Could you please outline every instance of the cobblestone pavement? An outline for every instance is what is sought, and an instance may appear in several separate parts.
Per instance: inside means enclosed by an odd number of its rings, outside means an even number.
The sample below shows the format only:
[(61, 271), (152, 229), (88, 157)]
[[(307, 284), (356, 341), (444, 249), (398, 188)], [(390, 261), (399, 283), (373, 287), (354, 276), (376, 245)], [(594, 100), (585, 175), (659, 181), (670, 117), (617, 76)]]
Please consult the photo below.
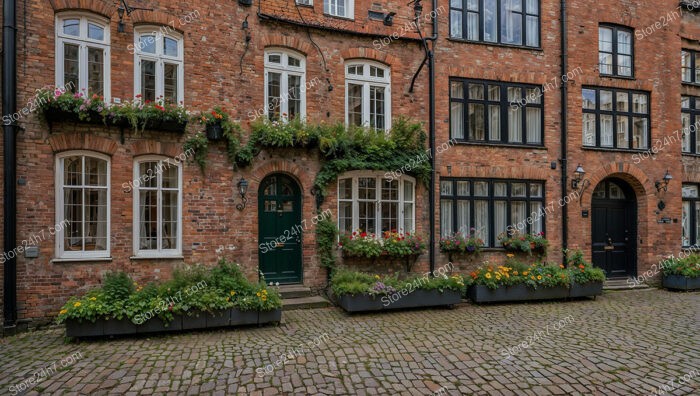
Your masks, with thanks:
[[(60, 328), (21, 334), (0, 341), (0, 394), (12, 394), (35, 374), (40, 380), (28, 393), (87, 394), (230, 394), (247, 393), (261, 395), (288, 394), (389, 394), (426, 395), (435, 394), (520, 395), (574, 394), (621, 395), (652, 394), (665, 383), (671, 395), (700, 395), (700, 293), (674, 293), (657, 290), (606, 293), (595, 301), (477, 306), (465, 303), (454, 309), (439, 309), (350, 316), (335, 308), (286, 312), (281, 326), (72, 343), (66, 343)], [(287, 362), (278, 361), (281, 354), (288, 354)]]

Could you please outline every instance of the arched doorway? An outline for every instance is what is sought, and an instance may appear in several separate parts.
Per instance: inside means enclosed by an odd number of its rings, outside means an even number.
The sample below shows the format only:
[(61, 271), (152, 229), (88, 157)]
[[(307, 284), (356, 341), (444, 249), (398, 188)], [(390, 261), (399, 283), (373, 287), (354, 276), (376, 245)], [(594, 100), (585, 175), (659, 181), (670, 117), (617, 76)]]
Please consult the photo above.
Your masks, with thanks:
[(618, 178), (607, 178), (599, 183), (593, 192), (592, 205), (592, 256), (594, 265), (603, 269), (609, 278), (616, 278), (636, 276), (637, 207), (637, 202), (635, 192), (628, 183)]
[(301, 283), (303, 274), (302, 267), (302, 247), (301, 198), (299, 185), (290, 177), (283, 174), (273, 174), (266, 177), (260, 185), (258, 197), (259, 235), (259, 268), (268, 282), (278, 282), (282, 284)]

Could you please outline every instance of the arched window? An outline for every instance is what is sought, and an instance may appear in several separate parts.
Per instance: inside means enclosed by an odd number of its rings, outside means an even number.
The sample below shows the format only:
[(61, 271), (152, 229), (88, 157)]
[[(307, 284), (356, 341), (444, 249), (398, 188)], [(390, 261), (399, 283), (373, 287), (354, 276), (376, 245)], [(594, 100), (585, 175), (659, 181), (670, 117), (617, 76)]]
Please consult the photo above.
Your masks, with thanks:
[(181, 223), (182, 191), (182, 178), (181, 165), (178, 161), (155, 156), (140, 157), (135, 163), (133, 184), (134, 200), (134, 247), (135, 255), (141, 257), (157, 257), (180, 256), (182, 251), (181, 242), (182, 228)]
[(96, 94), (104, 97), (107, 103), (110, 99), (110, 37), (109, 24), (106, 19), (89, 14), (69, 12), (56, 15), (56, 86), (65, 87), (68, 91), (85, 93), (87, 97)]
[(364, 126), (376, 129), (385, 130), (390, 129), (391, 111), (391, 81), (389, 68), (376, 62), (364, 61), (366, 62), (351, 62), (346, 65), (346, 124), (351, 125)]
[(137, 28), (135, 34), (135, 41), (133, 50), (135, 55), (135, 95), (143, 101), (155, 101), (161, 99), (165, 102), (178, 104), (184, 101), (184, 51), (183, 36), (166, 26), (158, 27), (150, 26)]
[(305, 60), (304, 56), (287, 50), (277, 49), (266, 49), (265, 54), (265, 107), (267, 116), (270, 120), (289, 119), (300, 117), (305, 117), (306, 111)]
[(415, 179), (404, 175), (398, 178), (390, 177), (373, 172), (360, 171), (348, 173), (338, 179), (338, 222), (341, 233), (351, 233), (358, 229), (368, 233), (378, 234), (386, 231), (413, 232), (415, 228)]
[(60, 154), (56, 160), (56, 224), (54, 228), (56, 232), (57, 258), (75, 259), (80, 258), (107, 258), (110, 254), (110, 159), (106, 155), (82, 151), (75, 151)]

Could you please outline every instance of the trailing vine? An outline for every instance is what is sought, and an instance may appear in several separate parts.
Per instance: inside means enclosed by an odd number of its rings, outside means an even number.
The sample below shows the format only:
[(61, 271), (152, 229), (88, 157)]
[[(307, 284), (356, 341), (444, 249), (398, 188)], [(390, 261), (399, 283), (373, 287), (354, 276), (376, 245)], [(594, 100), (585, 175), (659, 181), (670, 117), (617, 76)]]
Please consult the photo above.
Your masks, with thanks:
[(326, 218), (319, 221), (316, 225), (316, 238), (321, 266), (327, 268), (331, 273), (336, 267), (336, 261), (335, 248), (338, 232), (336, 225), (329, 219)]
[(202, 172), (204, 172), (206, 167), (206, 160), (208, 153), (208, 144), (209, 142), (206, 136), (202, 133), (198, 132), (184, 142), (183, 147), (185, 153), (194, 153), (192, 158), (190, 161), (196, 162), (199, 166)]

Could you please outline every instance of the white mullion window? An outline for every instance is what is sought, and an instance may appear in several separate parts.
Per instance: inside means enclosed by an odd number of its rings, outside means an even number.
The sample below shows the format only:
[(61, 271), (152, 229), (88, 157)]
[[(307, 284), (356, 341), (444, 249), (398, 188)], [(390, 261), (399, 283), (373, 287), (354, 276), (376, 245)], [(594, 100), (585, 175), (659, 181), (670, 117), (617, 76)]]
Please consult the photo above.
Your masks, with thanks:
[(351, 63), (346, 66), (346, 124), (372, 128), (380, 130), (388, 130), (391, 126), (391, 83), (390, 68), (375, 62), (363, 62), (361, 63)]
[(110, 33), (108, 21), (100, 17), (78, 13), (68, 12), (56, 16), (56, 58), (55, 79), (57, 87), (64, 87), (69, 91), (83, 94), (86, 98), (96, 95), (108, 103), (111, 95), (110, 82)]
[(334, 16), (353, 19), (354, 17), (354, 0), (324, 0), (324, 13)]
[(182, 198), (182, 174), (180, 165), (166, 159), (151, 156), (137, 160), (134, 169), (134, 250), (136, 256), (147, 257), (158, 257), (181, 256), (182, 224), (181, 218)]
[(100, 154), (83, 151), (75, 151), (61, 154), (56, 159), (56, 257), (67, 259), (98, 258), (107, 258), (110, 254), (110, 158)]
[(415, 228), (415, 180), (407, 175), (397, 179), (390, 179), (373, 172), (354, 171), (338, 179), (338, 222), (341, 233), (350, 233), (356, 230), (360, 230), (377, 236), (384, 232), (413, 232)]
[(271, 120), (285, 120), (297, 118), (305, 119), (306, 113), (306, 100), (305, 59), (302, 55), (279, 49), (265, 50), (265, 108), (267, 112), (267, 117)]
[(161, 101), (169, 103), (183, 104), (184, 100), (184, 41), (182, 36), (167, 27), (141, 27), (136, 30), (134, 48), (135, 61), (134, 90), (135, 97), (143, 102), (152, 102)]

